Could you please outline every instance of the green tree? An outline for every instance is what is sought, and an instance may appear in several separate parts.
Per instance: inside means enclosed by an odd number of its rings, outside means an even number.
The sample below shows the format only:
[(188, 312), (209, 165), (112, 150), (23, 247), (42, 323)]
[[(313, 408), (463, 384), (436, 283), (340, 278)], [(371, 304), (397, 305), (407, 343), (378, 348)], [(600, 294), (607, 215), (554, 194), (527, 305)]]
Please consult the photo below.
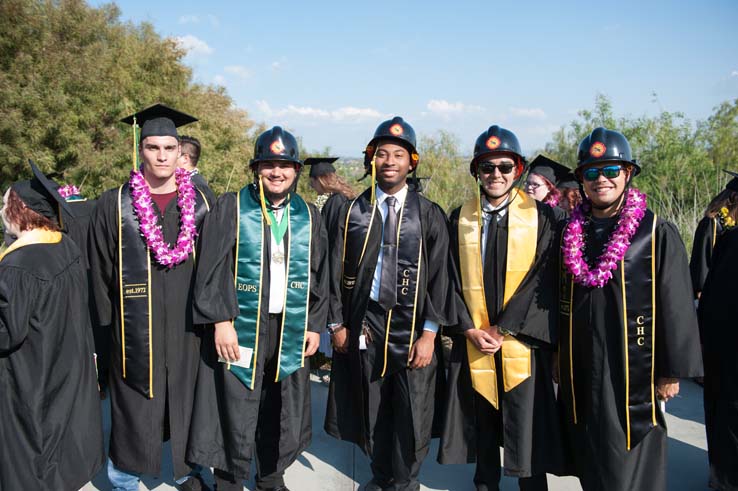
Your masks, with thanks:
[(170, 39), (161, 38), (148, 23), (137, 25), (121, 22), (119, 9), (112, 4), (93, 9), (81, 0), (3, 0), (0, 4), (0, 185), (4, 188), (11, 182), (29, 175), (26, 159), (34, 159), (46, 173), (53, 173), (58, 181), (82, 185), (83, 194), (93, 196), (124, 181), (131, 166), (131, 132), (118, 119), (156, 102), (162, 102), (197, 116), (202, 120), (182, 130), (203, 140), (203, 172), (213, 179), (215, 191), (223, 191), (227, 185), (223, 169), (233, 170), (240, 181), (245, 173), (243, 168), (250, 155), (253, 139), (251, 122), (244, 111), (237, 110), (223, 89), (192, 84), (190, 69), (182, 63), (184, 52)]

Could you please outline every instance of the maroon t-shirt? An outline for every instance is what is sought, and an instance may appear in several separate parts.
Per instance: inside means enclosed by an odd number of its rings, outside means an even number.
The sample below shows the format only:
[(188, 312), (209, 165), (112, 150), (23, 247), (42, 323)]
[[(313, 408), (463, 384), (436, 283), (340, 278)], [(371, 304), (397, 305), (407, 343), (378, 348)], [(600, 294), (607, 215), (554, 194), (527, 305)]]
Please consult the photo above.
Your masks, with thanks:
[(173, 192), (161, 194), (156, 194), (152, 193), (151, 195), (152, 199), (158, 207), (160, 212), (163, 214), (170, 201), (177, 196), (177, 191), (173, 191)]

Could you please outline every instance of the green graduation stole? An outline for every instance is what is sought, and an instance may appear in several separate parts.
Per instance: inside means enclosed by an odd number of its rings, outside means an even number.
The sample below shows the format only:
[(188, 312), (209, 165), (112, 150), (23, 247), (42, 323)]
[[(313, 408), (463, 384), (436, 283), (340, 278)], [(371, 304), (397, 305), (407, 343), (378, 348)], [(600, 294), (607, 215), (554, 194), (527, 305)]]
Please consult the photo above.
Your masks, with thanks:
[[(151, 258), (147, 245), (139, 230), (139, 223), (134, 210), (128, 182), (119, 188), (118, 193), (118, 289), (120, 316), (121, 360), (122, 376), (128, 385), (148, 398), (153, 399), (153, 343), (151, 310), (152, 306), (151, 269)], [(209, 205), (203, 194), (199, 193), (196, 195), (195, 218), (198, 228), (209, 209)], [(193, 262), (195, 255), (193, 247)]]
[[(228, 369), (250, 390), (254, 389), (255, 379), (254, 375), (259, 345), (259, 331), (262, 314), (262, 276), (269, 271), (269, 258), (265, 258), (265, 220), (255, 185), (251, 184), (240, 190), (237, 197), (237, 229), (234, 280), (240, 312), (233, 323), (238, 335), (239, 346), (253, 349), (250, 367), (246, 368), (229, 364)], [(287, 220), (287, 243), (285, 295), (279, 346), (278, 365), (275, 382), (280, 381), (304, 366), (304, 349), (308, 318), (308, 306), (311, 276), (310, 268), (312, 219), (309, 207), (298, 195), (293, 194), (281, 220)]]
[[(613, 278), (602, 288), (616, 292), (615, 300), (619, 303), (623, 347), (624, 373), (624, 417), (627, 451), (636, 446), (658, 422), (656, 418), (655, 377), (654, 373), (656, 322), (656, 307), (655, 236), (657, 217), (651, 211), (647, 210), (619, 267), (613, 271)], [(570, 417), (574, 424), (578, 423), (576, 396), (574, 385), (573, 347), (575, 335), (573, 316), (573, 306), (582, 304), (582, 298), (592, 289), (574, 283), (560, 257), (560, 304), (559, 308), (560, 330), (559, 346), (560, 388), (571, 410)]]

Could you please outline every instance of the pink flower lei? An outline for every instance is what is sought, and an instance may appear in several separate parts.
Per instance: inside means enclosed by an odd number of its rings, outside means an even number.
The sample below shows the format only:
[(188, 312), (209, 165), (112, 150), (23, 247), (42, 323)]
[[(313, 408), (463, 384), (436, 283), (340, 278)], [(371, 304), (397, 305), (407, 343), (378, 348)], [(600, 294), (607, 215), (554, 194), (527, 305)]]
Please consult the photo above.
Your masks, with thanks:
[(59, 187), (58, 190), (59, 195), (63, 198), (66, 199), (72, 196), (76, 196), (80, 195), (80, 191), (78, 187), (74, 185), (67, 184)]
[(143, 175), (140, 171), (131, 171), (130, 180), (130, 185), (135, 213), (139, 222), (139, 229), (155, 259), (159, 264), (170, 268), (185, 261), (193, 250), (193, 243), (197, 234), (195, 215), (195, 190), (190, 178), (190, 174), (185, 169), (177, 168), (175, 172), (175, 180), (177, 188), (177, 201), (180, 212), (180, 228), (176, 244), (174, 248), (164, 241), (163, 231), (159, 221), (158, 215), (154, 209), (151, 194)]
[(558, 206), (559, 202), (559, 196), (555, 194), (551, 193), (549, 193), (549, 195), (544, 199), (544, 203), (548, 205), (553, 208), (554, 207)]
[(623, 258), (631, 243), (631, 239), (637, 230), (646, 211), (647, 206), (646, 195), (631, 187), (626, 193), (625, 203), (620, 213), (617, 225), (611, 234), (603, 252), (597, 260), (596, 266), (591, 271), (583, 256), (585, 247), (584, 234), (585, 217), (590, 208), (590, 202), (585, 200), (573, 210), (570, 220), (565, 228), (562, 247), (564, 264), (568, 272), (573, 275), (575, 282), (583, 286), (602, 288), (612, 277), (612, 272)]

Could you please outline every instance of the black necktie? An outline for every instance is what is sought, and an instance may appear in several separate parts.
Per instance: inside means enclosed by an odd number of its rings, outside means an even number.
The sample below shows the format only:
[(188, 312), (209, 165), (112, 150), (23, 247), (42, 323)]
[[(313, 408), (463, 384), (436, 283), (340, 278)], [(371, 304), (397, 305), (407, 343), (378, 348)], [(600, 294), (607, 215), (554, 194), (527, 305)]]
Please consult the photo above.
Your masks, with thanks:
[(498, 215), (496, 210), (486, 215), (490, 217), (487, 230), (483, 272), (483, 279), (485, 291), (485, 298), (491, 323), (496, 313), (496, 307), (497, 303), (495, 297), (497, 294), (497, 275), (496, 252), (496, 247), (498, 227)]
[(386, 310), (393, 308), (397, 302), (397, 214), (394, 207), (397, 199), (389, 195), (384, 202), (387, 204), (387, 212), (383, 228), (383, 241), (382, 245), (383, 255), (380, 282), (380, 286), (378, 303)]

